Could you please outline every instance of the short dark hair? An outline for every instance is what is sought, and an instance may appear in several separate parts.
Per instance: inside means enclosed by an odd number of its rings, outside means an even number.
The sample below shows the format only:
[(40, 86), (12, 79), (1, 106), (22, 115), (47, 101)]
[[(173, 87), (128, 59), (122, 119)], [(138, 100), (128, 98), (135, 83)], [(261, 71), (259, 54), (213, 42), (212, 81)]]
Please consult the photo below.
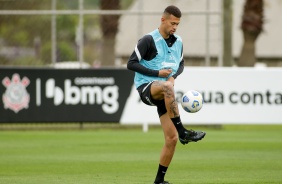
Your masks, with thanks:
[(165, 8), (167, 9), (164, 10), (164, 14), (168, 14), (171, 15), (171, 14), (176, 17), (179, 18), (181, 18), (181, 14), (182, 16), (180, 9), (177, 7), (173, 5), (171, 5)]

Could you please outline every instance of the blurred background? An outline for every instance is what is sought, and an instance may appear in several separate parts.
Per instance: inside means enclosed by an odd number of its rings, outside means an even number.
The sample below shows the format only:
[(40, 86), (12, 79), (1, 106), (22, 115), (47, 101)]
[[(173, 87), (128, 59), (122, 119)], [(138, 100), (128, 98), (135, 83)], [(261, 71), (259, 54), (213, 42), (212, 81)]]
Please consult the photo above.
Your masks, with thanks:
[(105, 66), (116, 67), (123, 67), (137, 42), (141, 37), (159, 26), (161, 13), (166, 6), (173, 4), (179, 7), (183, 14), (177, 33), (183, 38), (185, 66), (282, 66), (282, 38), (279, 32), (282, 22), (279, 16), (282, 9), (282, 0), (217, 0), (211, 1), (205, 0), (84, 0), (0, 0), (0, 66), (56, 66), (60, 67), (62, 63), (73, 62), (81, 63), (72, 66), (89, 67), (101, 67)]

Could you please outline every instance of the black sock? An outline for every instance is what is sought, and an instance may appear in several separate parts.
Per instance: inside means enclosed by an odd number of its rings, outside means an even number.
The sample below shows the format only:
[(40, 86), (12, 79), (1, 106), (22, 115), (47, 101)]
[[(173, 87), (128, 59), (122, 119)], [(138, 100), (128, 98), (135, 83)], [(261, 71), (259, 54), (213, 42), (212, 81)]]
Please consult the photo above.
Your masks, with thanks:
[(168, 167), (163, 166), (159, 164), (159, 166), (155, 181), (153, 182), (156, 184), (162, 183), (164, 180), (165, 175)]
[(180, 117), (174, 117), (176, 118), (171, 118), (172, 121), (178, 132), (178, 134), (182, 134), (185, 130), (185, 128), (184, 128), (182, 123)]

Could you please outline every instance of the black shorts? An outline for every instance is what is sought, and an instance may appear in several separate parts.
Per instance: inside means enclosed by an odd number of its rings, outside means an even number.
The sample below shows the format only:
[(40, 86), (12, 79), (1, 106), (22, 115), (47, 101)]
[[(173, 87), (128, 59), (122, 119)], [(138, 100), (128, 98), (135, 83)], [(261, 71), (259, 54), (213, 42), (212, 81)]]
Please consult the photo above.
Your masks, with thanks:
[(156, 100), (152, 99), (151, 94), (151, 86), (153, 82), (152, 80), (152, 82), (143, 84), (137, 88), (138, 91), (141, 99), (144, 104), (151, 106), (157, 106), (157, 110), (159, 117), (160, 117), (167, 112), (165, 105), (165, 101), (163, 100)]

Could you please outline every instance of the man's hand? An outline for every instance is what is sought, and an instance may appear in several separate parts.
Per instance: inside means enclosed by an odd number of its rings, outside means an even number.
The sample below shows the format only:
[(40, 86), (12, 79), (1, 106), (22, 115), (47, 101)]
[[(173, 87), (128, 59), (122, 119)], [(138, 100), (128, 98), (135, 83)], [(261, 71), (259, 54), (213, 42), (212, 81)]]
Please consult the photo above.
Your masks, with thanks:
[(165, 78), (169, 76), (171, 74), (172, 70), (173, 69), (161, 69), (163, 70), (159, 70), (159, 77), (164, 77)]

